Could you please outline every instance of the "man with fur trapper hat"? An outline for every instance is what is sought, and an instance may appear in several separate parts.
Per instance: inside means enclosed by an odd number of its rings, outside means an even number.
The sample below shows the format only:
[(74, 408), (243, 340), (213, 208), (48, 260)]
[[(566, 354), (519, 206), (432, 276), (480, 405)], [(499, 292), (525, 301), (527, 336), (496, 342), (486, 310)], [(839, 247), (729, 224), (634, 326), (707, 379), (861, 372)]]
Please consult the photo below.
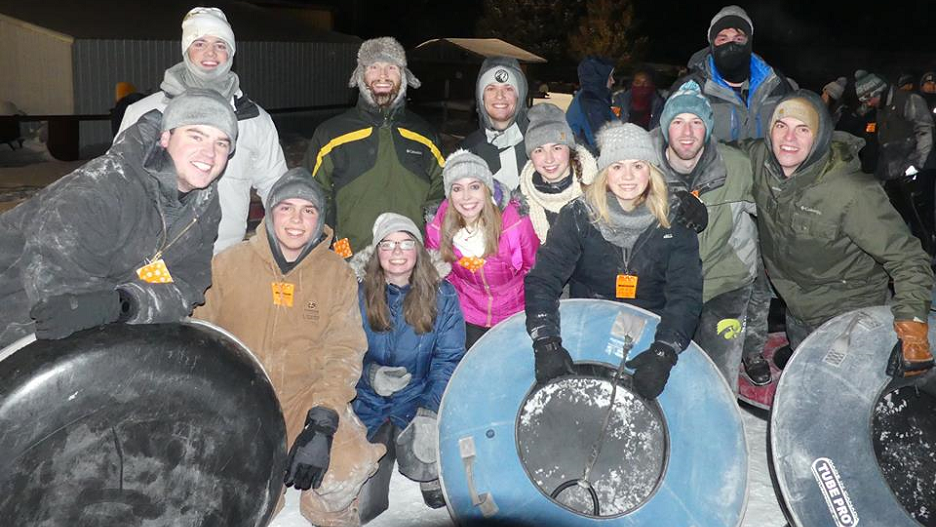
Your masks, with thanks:
[(482, 63), (476, 83), (476, 104), (480, 128), (466, 137), (459, 146), (477, 155), (485, 161), (496, 179), (509, 190), (518, 189), (520, 172), (528, 160), (523, 140), (528, 124), (526, 100), (528, 92), (527, 80), (516, 59), (505, 57), (488, 57)]
[(385, 447), (367, 442), (367, 431), (350, 406), (362, 368), (363, 356), (367, 346), (358, 305), (357, 281), (350, 267), (329, 247), (333, 231), (322, 223), (328, 209), (323, 191), (304, 168), (293, 168), (272, 187), (266, 204), (268, 215), (254, 237), (216, 256), (212, 262), (213, 284), (206, 294), (205, 305), (196, 310), (195, 316), (216, 323), (243, 341), (262, 363), (271, 380), (283, 410), (290, 452), (284, 483), (301, 490), (300, 511), (312, 524), (322, 526), (358, 526), (357, 496), (365, 481), (376, 471)]
[(404, 215), (421, 227), (424, 223), (424, 207), (444, 198), (442, 179), (443, 159), (437, 134), (427, 122), (406, 108), (406, 87), (419, 88), (420, 82), (408, 68), (404, 48), (393, 37), (382, 37), (364, 41), (358, 52), (356, 66), (348, 86), (358, 88), (359, 98), (355, 107), (323, 123), (316, 129), (302, 164), (323, 187), (328, 205), (327, 224), (333, 228), (337, 239), (347, 238), (352, 252), (361, 250), (371, 243), (372, 225), (379, 214), (389, 211)]
[(193, 89), (172, 99), (163, 113), (151, 111), (123, 133), (109, 151), (59, 180), (15, 208), (0, 215), (0, 348), (35, 331), (37, 338), (59, 339), (83, 329), (115, 322), (134, 324), (177, 322), (189, 315), (210, 283), (211, 244), (215, 238), (220, 217), (216, 182), (235, 149), (238, 132), (234, 110), (216, 93), (209, 90)]
[(248, 98), (239, 88), (239, 76), (231, 71), (236, 45), (233, 31), (224, 13), (219, 8), (197, 7), (188, 12), (182, 22), (182, 61), (166, 70), (159, 91), (129, 106), (126, 111), (115, 141), (119, 140), (120, 133), (132, 125), (144, 114), (153, 109), (163, 110), (171, 99), (193, 87), (215, 90), (231, 105), (237, 114), (238, 137), (237, 152), (230, 160), (224, 175), (217, 184), (222, 216), (214, 246), (215, 253), (243, 240), (246, 232), (251, 188), (255, 188), (261, 199), (265, 199), (272, 185), (287, 169), (277, 131), (268, 113)]

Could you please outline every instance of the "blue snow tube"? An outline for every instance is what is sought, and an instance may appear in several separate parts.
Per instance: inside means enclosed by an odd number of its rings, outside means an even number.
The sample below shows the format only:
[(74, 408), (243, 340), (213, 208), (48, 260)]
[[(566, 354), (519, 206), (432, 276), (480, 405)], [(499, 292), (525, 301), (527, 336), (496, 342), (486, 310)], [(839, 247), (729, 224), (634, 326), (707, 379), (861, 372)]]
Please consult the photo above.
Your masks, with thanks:
[(255, 527), (267, 524), (281, 495), (286, 443), (285, 424), (274, 390), (260, 363), (242, 344), (224, 330), (199, 320), (183, 324), (131, 325), (115, 324), (79, 332), (61, 340), (35, 340), (31, 335), (0, 351), (0, 490), (0, 525), (62, 526), (107, 525), (121, 526), (184, 525)]
[[(905, 380), (895, 381), (885, 372), (891, 351), (897, 340), (890, 308), (882, 306), (858, 309), (828, 321), (800, 344), (784, 371), (776, 392), (770, 423), (771, 461), (775, 480), (788, 521), (798, 527), (848, 527), (854, 525), (909, 527), (936, 526), (936, 411), (936, 371), (913, 379), (912, 386)], [(936, 316), (929, 316), (929, 340), (936, 343)]]
[[(660, 398), (649, 403), (631, 391), (629, 374), (613, 388), (614, 373), (620, 363), (627, 319), (640, 318), (646, 325), (628, 356), (635, 356), (651, 345), (659, 316), (627, 304), (601, 300), (562, 300), (560, 307), (563, 344), (576, 362), (576, 373), (542, 386), (535, 383), (531, 341), (525, 330), (525, 317), (522, 312), (499, 324), (478, 340), (456, 369), (446, 389), (439, 412), (440, 477), (451, 515), (462, 525), (580, 525), (732, 527), (740, 524), (746, 504), (748, 471), (747, 449), (739, 410), (732, 393), (714, 365), (694, 343), (682, 353)], [(585, 467), (595, 454), (597, 442), (600, 446), (586, 485), (579, 484)]]

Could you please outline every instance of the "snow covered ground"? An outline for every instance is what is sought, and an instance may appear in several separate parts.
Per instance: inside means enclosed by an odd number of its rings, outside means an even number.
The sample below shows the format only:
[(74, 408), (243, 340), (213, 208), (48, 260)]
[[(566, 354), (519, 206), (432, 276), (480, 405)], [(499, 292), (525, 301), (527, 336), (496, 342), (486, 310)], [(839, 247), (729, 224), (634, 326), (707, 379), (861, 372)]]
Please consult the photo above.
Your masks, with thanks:
[[(747, 511), (741, 527), (783, 527), (786, 523), (781, 512), (770, 480), (766, 444), (767, 421), (764, 413), (751, 411), (742, 407), (741, 412), (750, 453), (749, 466), (749, 493)], [(455, 525), (445, 509), (433, 510), (424, 505), (418, 485), (395, 472), (391, 482), (390, 497), (390, 509), (367, 525), (374, 527), (446, 527)], [(298, 492), (291, 489), (287, 494), (286, 507), (271, 523), (270, 527), (305, 527), (309, 525), (300, 514), (298, 508)]]

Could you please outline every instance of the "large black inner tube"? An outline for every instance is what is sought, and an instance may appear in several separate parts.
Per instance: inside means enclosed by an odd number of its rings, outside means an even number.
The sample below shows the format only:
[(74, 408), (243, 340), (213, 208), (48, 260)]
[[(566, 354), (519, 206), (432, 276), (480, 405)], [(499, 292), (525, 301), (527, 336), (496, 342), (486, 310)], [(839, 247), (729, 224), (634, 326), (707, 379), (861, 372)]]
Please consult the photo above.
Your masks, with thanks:
[(639, 508), (653, 496), (664, 476), (668, 455), (667, 426), (657, 402), (648, 402), (631, 391), (629, 378), (621, 379), (615, 392), (615, 400), (606, 435), (601, 443), (600, 452), (589, 476), (587, 486), (580, 481), (589, 458), (600, 435), (611, 400), (615, 370), (607, 365), (578, 363), (575, 375), (559, 378), (547, 384), (534, 386), (521, 407), (517, 422), (517, 444), (521, 461), (530, 480), (557, 504), (581, 515), (601, 518), (621, 516)]
[(936, 397), (919, 387), (911, 385), (883, 392), (875, 407), (872, 422), (872, 438), (875, 455), (882, 473), (898, 501), (915, 520), (925, 527), (936, 527)]

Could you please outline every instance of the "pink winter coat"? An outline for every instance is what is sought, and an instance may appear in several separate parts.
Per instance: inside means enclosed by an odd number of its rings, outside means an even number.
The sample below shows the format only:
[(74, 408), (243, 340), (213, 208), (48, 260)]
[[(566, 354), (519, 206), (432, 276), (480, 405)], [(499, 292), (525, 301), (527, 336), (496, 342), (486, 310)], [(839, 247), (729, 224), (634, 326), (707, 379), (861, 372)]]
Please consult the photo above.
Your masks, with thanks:
[[(521, 216), (516, 201), (510, 201), (502, 213), (502, 233), (499, 240), (498, 253), (485, 259), (484, 265), (474, 273), (457, 262), (452, 262), (452, 271), (447, 278), (457, 290), (465, 321), (478, 326), (491, 327), (512, 315), (524, 310), (524, 277), (534, 264), (539, 241), (532, 224), (527, 216)], [(440, 206), (433, 220), (426, 228), (426, 248), (438, 250), (441, 237), (441, 224), (449, 204), (446, 199)], [(460, 259), (464, 255), (454, 247), (456, 258)]]

